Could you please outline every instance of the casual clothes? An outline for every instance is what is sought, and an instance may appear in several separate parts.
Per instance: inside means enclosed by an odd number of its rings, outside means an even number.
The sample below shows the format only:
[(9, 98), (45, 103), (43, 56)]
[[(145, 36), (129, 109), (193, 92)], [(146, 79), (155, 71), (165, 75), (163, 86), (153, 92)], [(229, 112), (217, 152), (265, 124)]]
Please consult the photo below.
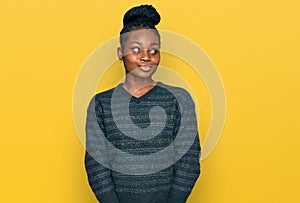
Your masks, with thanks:
[[(125, 116), (120, 116), (116, 118), (124, 123), (131, 122), (141, 129), (149, 127), (151, 123), (149, 112), (153, 107), (158, 106), (164, 109), (164, 115), (154, 114), (158, 119), (166, 115), (166, 119), (164, 127), (157, 136), (150, 139), (136, 139), (126, 135), (117, 127), (115, 117), (113, 117), (111, 104), (113, 93), (116, 88), (97, 94), (93, 98), (90, 103), (87, 114), (86, 132), (87, 136), (86, 141), (86, 150), (85, 164), (89, 183), (98, 200), (102, 203), (185, 203), (200, 173), (200, 166), (199, 162), (200, 152), (199, 136), (196, 132), (192, 143), (182, 157), (171, 165), (159, 171), (147, 174), (135, 175), (128, 173), (123, 173), (112, 170), (110, 166), (113, 166), (114, 159), (109, 154), (105, 155), (99, 151), (110, 148), (105, 142), (98, 141), (102, 136), (117, 149), (123, 152), (123, 156), (130, 156), (134, 155), (139, 156), (154, 154), (168, 147), (175, 139), (181, 125), (181, 108), (175, 95), (167, 89), (171, 89), (179, 94), (183, 94), (185, 98), (185, 102), (191, 102), (194, 109), (193, 101), (190, 96), (184, 89), (176, 87), (168, 86), (160, 82), (141, 97), (137, 98), (131, 95), (123, 88), (121, 84), (117, 86), (120, 91), (120, 98), (130, 96), (130, 101), (127, 105), (129, 109), (129, 115)], [(128, 165), (132, 165), (136, 164), (133, 158), (132, 162), (128, 161)], [(123, 103), (115, 108), (124, 109)], [(141, 169), (147, 170), (146, 166), (140, 165)], [(195, 113), (190, 116), (195, 118)]]

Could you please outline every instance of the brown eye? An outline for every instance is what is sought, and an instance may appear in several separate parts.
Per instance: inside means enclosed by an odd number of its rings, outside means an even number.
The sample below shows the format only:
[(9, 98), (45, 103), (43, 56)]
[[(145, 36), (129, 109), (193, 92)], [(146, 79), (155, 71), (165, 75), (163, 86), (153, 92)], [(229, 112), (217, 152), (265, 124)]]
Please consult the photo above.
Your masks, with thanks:
[(157, 49), (150, 49), (149, 52), (151, 54), (155, 54), (159, 52), (159, 50)]
[(140, 53), (141, 51), (142, 50), (138, 47), (134, 47), (133, 49), (132, 47), (132, 52), (135, 53)]

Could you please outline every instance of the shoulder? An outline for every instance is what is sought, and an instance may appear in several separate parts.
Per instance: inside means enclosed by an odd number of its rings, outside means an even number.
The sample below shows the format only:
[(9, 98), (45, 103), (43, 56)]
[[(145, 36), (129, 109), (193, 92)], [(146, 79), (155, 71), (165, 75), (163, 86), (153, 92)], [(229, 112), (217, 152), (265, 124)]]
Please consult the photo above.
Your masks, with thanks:
[(192, 98), (189, 92), (183, 88), (181, 87), (173, 86), (165, 84), (161, 82), (160, 81), (157, 85), (162, 88), (166, 90), (172, 94), (177, 100), (182, 100), (189, 101), (193, 102)]
[(97, 93), (91, 98), (89, 104), (89, 108), (100, 108), (98, 107), (106, 104), (106, 103), (110, 104), (111, 99), (112, 95), (113, 92), (116, 87), (109, 89), (105, 91)]
[(111, 98), (111, 97), (113, 93), (114, 89), (116, 89), (116, 87), (109, 89), (105, 91), (97, 93), (98, 94), (94, 94), (96, 95), (94, 96), (96, 100), (101, 100), (109, 98)]

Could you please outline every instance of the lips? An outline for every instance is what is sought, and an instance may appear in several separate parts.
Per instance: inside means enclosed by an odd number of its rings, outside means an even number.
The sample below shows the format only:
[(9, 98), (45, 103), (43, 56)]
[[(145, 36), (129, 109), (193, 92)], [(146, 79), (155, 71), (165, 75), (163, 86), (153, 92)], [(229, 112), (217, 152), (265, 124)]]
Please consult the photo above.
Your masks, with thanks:
[(138, 67), (141, 68), (139, 69), (145, 72), (147, 72), (151, 70), (152, 68), (152, 66), (146, 65), (142, 65)]

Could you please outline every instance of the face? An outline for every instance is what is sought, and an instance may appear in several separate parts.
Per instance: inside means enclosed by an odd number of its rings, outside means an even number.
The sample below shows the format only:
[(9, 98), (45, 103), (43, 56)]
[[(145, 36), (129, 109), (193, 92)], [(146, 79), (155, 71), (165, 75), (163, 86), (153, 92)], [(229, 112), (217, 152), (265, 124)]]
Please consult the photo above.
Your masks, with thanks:
[(160, 61), (160, 54), (159, 50), (160, 48), (160, 44), (158, 36), (150, 29), (139, 29), (141, 30), (136, 30), (126, 33), (126, 38), (123, 44), (123, 50), (120, 48), (118, 48), (118, 54), (119, 58), (123, 60), (126, 69), (127, 77), (129, 75), (134, 77), (146, 79), (151, 77), (155, 72)]

